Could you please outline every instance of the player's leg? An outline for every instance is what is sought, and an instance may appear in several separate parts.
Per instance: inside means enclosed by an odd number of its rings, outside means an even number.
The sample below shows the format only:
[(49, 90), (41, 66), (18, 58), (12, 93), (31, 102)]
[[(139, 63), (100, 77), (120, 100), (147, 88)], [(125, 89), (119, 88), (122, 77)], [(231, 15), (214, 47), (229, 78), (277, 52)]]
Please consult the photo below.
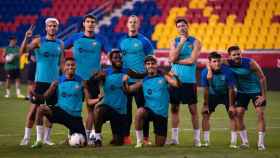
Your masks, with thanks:
[(231, 136), (230, 144), (230, 148), (232, 148), (236, 149), (237, 147), (237, 122), (236, 107), (231, 107), (230, 109), (228, 100), (226, 100), (223, 104), (225, 105), (229, 118), (230, 122)]
[(64, 114), (68, 119), (64, 119), (63, 124), (69, 129), (70, 133), (70, 135), (74, 134), (75, 133), (79, 133), (83, 135), (85, 140), (84, 144), (81, 146), (86, 146), (87, 144), (86, 134), (85, 129), (83, 122), (83, 121), (82, 117), (74, 117), (70, 115)]
[(19, 69), (15, 69), (14, 72), (15, 81), (16, 91), (17, 98), (25, 98), (25, 96), (21, 94), (20, 85), (20, 70)]
[(167, 134), (167, 128), (168, 130), (167, 126), (168, 122), (167, 118), (163, 117), (159, 115), (157, 115), (152, 112), (150, 113), (153, 113), (149, 115), (153, 115), (152, 118), (154, 127), (155, 137), (155, 145), (158, 146), (164, 146), (165, 142), (166, 142)]
[(25, 146), (23, 145), (28, 145), (30, 140), (31, 134), (35, 119), (36, 115), (36, 113), (38, 106), (34, 104), (31, 104), (27, 115), (26, 118), (26, 122), (25, 127), (23, 140), (22, 138), (20, 145)]
[(135, 120), (135, 126), (136, 138), (137, 140), (135, 148), (139, 148), (143, 146), (143, 126), (147, 112), (144, 107), (139, 107), (141, 108), (138, 108), (136, 113)]
[(179, 107), (180, 99), (179, 101), (180, 97), (179, 98), (180, 94), (179, 89), (180, 88), (170, 87), (169, 92), (170, 96), (171, 110), (171, 118), (172, 134), (170, 142), (167, 142), (167, 144), (173, 144), (171, 145), (179, 144), (179, 121), (180, 123), (179, 115), (179, 111), (180, 105)]
[(203, 138), (204, 144), (203, 142), (202, 146), (207, 147), (209, 146), (210, 142), (210, 119), (211, 113), (209, 112), (203, 112), (202, 115), (202, 124)]
[(242, 144), (239, 146), (242, 148), (248, 148), (249, 146), (247, 132), (244, 121), (245, 112), (246, 112), (250, 99), (248, 95), (246, 94), (237, 93), (236, 113), (237, 121), (237, 129), (239, 132), (240, 138), (241, 136)]
[(258, 142), (257, 147), (258, 145), (258, 150), (264, 150), (266, 149), (265, 146), (264, 140), (266, 128), (265, 117), (265, 112), (264, 114), (265, 110), (266, 102), (265, 100), (260, 106), (256, 106), (255, 103), (256, 98), (257, 100), (256, 95), (253, 99), (254, 104), (258, 119)]
[[(88, 143), (88, 144), (92, 144), (93, 142), (94, 141), (89, 138), (94, 138), (95, 132), (94, 127), (93, 129), (94, 119), (94, 106), (96, 105), (87, 105), (87, 114), (85, 126), (86, 126), (86, 132)], [(99, 85), (99, 81), (91, 77), (88, 81), (87, 83), (89, 88), (88, 89), (90, 94), (90, 98), (92, 99), (96, 99), (100, 93)]]
[(192, 104), (187, 107), (189, 107), (189, 111), (191, 115), (192, 124), (194, 132), (194, 145), (195, 147), (199, 147), (201, 146), (200, 137), (199, 121), (198, 110), (197, 111), (197, 106), (196, 104)]
[(43, 142), (44, 131), (43, 122), (43, 117), (46, 116), (51, 116), (52, 114), (52, 110), (46, 105), (40, 105), (37, 110), (36, 115), (36, 142), (30, 147), (35, 148), (37, 148), (42, 146)]
[(5, 84), (6, 94), (4, 96), (5, 98), (9, 98), (11, 94), (10, 95), (11, 81), (11, 74), (12, 76), (11, 71), (7, 70), (9, 71), (6, 71), (6, 80)]
[[(136, 91), (135, 100), (137, 107), (137, 108), (144, 107), (145, 101), (143, 92), (142, 88), (140, 89), (139, 89)], [(143, 129), (143, 133), (144, 139), (143, 143), (146, 145), (150, 145), (152, 144), (149, 140), (149, 120), (144, 120)]]
[(120, 126), (120, 125), (125, 123), (126, 119), (125, 120), (125, 115), (122, 115), (117, 112), (114, 110), (112, 110), (112, 114), (110, 120), (110, 121), (112, 132), (114, 142), (113, 145), (123, 145), (124, 130), (123, 126)]
[(130, 136), (130, 132), (132, 121), (132, 107), (133, 97), (135, 94), (135, 92), (133, 92), (127, 95), (127, 114), (126, 119), (127, 117), (127, 122), (125, 123), (124, 138), (124, 144), (128, 145), (132, 144), (132, 141)]
[(103, 105), (99, 105), (95, 108), (94, 113), (94, 122), (95, 132), (95, 136), (94, 141), (95, 147), (101, 147), (102, 145), (102, 139), (101, 135), (102, 129), (102, 125), (110, 118), (112, 114), (111, 115), (111, 111), (110, 111), (108, 106), (101, 104)]

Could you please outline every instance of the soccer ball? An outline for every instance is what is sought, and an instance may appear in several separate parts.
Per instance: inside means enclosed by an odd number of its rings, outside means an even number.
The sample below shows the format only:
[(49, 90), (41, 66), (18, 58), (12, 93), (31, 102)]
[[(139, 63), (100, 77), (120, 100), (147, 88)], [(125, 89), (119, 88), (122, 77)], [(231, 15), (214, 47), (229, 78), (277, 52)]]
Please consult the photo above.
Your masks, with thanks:
[(83, 147), (85, 144), (85, 137), (80, 133), (75, 133), (71, 135), (69, 141), (69, 145), (73, 147)]
[(12, 54), (7, 54), (5, 57), (5, 61), (8, 63), (12, 61), (14, 59), (14, 55)]

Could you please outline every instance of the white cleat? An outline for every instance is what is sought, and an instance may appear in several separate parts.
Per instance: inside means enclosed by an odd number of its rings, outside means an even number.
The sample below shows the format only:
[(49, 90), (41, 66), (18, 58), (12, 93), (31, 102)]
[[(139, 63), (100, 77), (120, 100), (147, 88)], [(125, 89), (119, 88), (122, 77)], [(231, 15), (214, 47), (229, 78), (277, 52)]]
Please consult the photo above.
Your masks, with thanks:
[(56, 144), (54, 143), (49, 140), (44, 140), (43, 144), (49, 145), (50, 146), (54, 146)]
[(9, 94), (5, 94), (4, 97), (5, 98), (10, 98), (10, 95)]
[(20, 143), (20, 146), (25, 146), (29, 145), (29, 139), (25, 138), (23, 138)]
[(237, 149), (239, 147), (235, 144), (237, 143), (231, 143), (229, 146), (229, 148), (233, 149)]
[(180, 142), (174, 139), (170, 139), (172, 140), (166, 140), (165, 144), (168, 145), (178, 145), (179, 143)]
[(21, 99), (25, 99), (25, 96), (21, 94), (17, 94), (17, 98)]
[(198, 147), (198, 148), (202, 146), (200, 140), (194, 140), (194, 147)]
[(206, 143), (201, 144), (201, 147), (209, 147), (210, 143), (207, 141), (204, 142)]
[(266, 150), (266, 148), (264, 144), (260, 144), (259, 146), (258, 144), (258, 151), (262, 151)]
[(248, 149), (249, 148), (249, 144), (248, 143), (244, 143), (240, 145), (239, 148), (242, 149)]

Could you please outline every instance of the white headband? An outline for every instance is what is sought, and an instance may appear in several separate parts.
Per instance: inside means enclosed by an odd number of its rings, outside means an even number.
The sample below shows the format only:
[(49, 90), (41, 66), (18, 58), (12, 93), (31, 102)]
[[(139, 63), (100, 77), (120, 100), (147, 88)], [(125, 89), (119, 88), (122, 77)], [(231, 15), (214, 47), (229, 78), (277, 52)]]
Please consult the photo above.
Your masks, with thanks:
[(58, 19), (54, 18), (48, 18), (45, 20), (45, 24), (46, 24), (51, 21), (53, 21), (57, 23), (58, 26), (59, 24), (59, 23)]

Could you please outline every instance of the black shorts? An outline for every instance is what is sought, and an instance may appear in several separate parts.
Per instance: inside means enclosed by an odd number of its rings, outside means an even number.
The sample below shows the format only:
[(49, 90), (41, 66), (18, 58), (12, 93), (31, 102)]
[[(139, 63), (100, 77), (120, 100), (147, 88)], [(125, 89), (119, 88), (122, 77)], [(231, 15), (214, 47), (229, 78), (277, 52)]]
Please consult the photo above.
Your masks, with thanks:
[(90, 99), (93, 99), (98, 98), (99, 93), (100, 95), (99, 80), (93, 78), (95, 77), (91, 77), (87, 82), (88, 89), (90, 97)]
[(166, 137), (167, 135), (167, 131), (168, 119), (160, 115), (155, 114), (152, 110), (146, 107), (143, 108), (146, 110), (147, 114), (145, 118), (145, 121), (152, 121), (153, 123), (154, 129), (154, 133), (157, 135)]
[(19, 79), (20, 77), (20, 70), (18, 69), (12, 69), (10, 70), (6, 70), (6, 79), (14, 80), (15, 79)]
[(106, 121), (110, 121), (112, 132), (112, 133), (120, 136), (124, 136), (125, 127), (124, 124), (126, 124), (126, 115), (118, 113), (118, 112), (109, 106), (104, 104), (100, 104), (102, 105), (99, 105), (95, 108), (99, 108), (100, 112), (101, 110), (103, 114), (104, 114), (102, 120), (103, 122), (101, 123), (105, 123)]
[[(238, 107), (242, 107), (246, 109), (247, 111), (250, 100), (252, 100), (252, 101), (255, 106), (255, 101), (257, 100), (257, 96), (259, 96), (262, 94), (258, 93), (239, 93), (238, 91), (236, 101), (236, 106)], [(265, 101), (259, 106), (266, 106), (266, 101)]]
[(82, 117), (76, 117), (69, 114), (59, 107), (57, 106), (51, 106), (50, 109), (51, 107), (52, 114), (48, 116), (47, 115), (48, 120), (52, 123), (58, 123), (63, 125), (69, 129), (71, 135), (75, 133), (79, 133), (83, 134), (86, 139), (85, 127), (84, 129), (83, 121)]
[(27, 66), (27, 78), (29, 82), (34, 82), (35, 78), (36, 67), (36, 63), (32, 62), (34, 63), (29, 63)]
[[(53, 94), (44, 100), (37, 99), (33, 100), (32, 98), (34, 97), (31, 97), (31, 103), (38, 105), (42, 104), (51, 105), (55, 105), (57, 102), (57, 94), (55, 93)], [(36, 82), (35, 84), (35, 88), (34, 92), (39, 95), (42, 95), (47, 91), (51, 84), (50, 83), (40, 82)]]
[(208, 104), (209, 112), (214, 112), (216, 107), (217, 107), (217, 105), (221, 104), (225, 105), (226, 110), (228, 111), (229, 109), (229, 102), (228, 95), (226, 94), (224, 95), (209, 95), (208, 98)]
[(196, 84), (192, 83), (182, 83), (182, 86), (178, 88), (170, 86), (169, 90), (170, 98), (170, 103), (173, 105), (179, 105), (181, 103), (190, 105), (198, 103), (197, 102), (197, 88)]
[[(137, 90), (132, 92), (128, 94), (128, 106), (132, 107), (132, 103), (133, 97), (135, 98), (135, 102), (137, 106), (137, 108), (142, 107), (144, 107), (145, 101), (142, 87), (138, 89)], [(133, 83), (129, 83), (129, 85), (135, 84)]]

